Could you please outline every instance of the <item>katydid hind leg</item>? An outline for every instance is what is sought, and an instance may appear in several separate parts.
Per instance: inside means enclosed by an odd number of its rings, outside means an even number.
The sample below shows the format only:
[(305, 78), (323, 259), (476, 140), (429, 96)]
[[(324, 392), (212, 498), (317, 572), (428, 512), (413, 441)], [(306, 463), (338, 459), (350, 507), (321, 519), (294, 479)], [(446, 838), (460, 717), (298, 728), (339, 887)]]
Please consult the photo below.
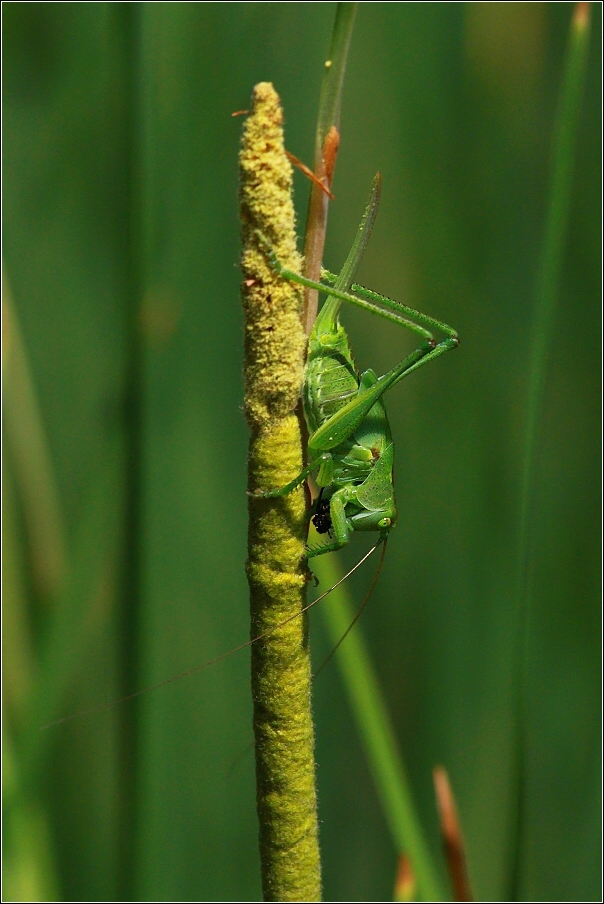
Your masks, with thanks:
[[(432, 333), (426, 328), (415, 322), (408, 316), (404, 316), (405, 311), (421, 318), (426, 317), (431, 326), (441, 329), (446, 333), (456, 334), (454, 330), (434, 318), (428, 317), (400, 303), (357, 284), (352, 284), (345, 296), (338, 293), (338, 296), (352, 304), (363, 309), (369, 313), (380, 317), (403, 327), (425, 339), (433, 340)], [(337, 285), (338, 276), (322, 269), (321, 277), (331, 285)], [(331, 291), (327, 286), (323, 286), (323, 292)]]
[[(284, 278), (326, 294), (331, 298), (345, 301), (398, 324), (426, 338), (432, 338), (432, 334), (426, 327), (437, 329), (454, 339), (458, 338), (456, 330), (440, 320), (357, 284), (352, 284), (350, 292), (338, 288), (339, 277), (336, 277), (334, 286), (309, 279), (282, 266), (271, 249), (267, 249), (267, 255), (274, 270)], [(328, 273), (330, 282), (335, 275)], [(420, 322), (415, 324), (410, 318), (414, 318)]]
[(392, 310), (413, 318), (426, 325), (439, 330), (446, 335), (452, 337), (457, 337), (457, 331), (444, 322), (402, 303), (357, 284), (352, 284), (350, 288), (351, 295), (366, 299), (369, 303), (375, 302), (376, 312), (384, 313), (378, 305), (382, 305)]
[[(270, 264), (277, 273), (284, 278), (328, 295), (327, 305), (333, 300), (344, 301), (364, 309), (371, 313), (395, 323), (427, 339), (432, 339), (432, 334), (422, 326), (403, 316), (399, 312), (410, 311), (415, 315), (414, 309), (408, 309), (403, 305), (393, 302), (391, 306), (393, 311), (388, 311), (376, 304), (355, 295), (307, 278), (284, 267), (279, 263), (274, 252), (266, 250)], [(440, 328), (440, 322), (430, 318), (426, 315), (422, 315), (430, 323)], [(453, 329), (447, 328), (454, 334)]]
[(431, 351), (431, 346), (427, 344), (423, 347), (415, 350), (387, 374), (379, 378), (370, 386), (360, 387), (357, 395), (328, 419), (309, 439), (309, 449), (315, 454), (334, 449), (350, 437), (357, 429), (375, 404), (391, 386), (399, 374), (403, 372)]
[(426, 344), (414, 351), (364, 391), (360, 391), (358, 395), (326, 421), (312, 436), (309, 441), (309, 447), (315, 453), (334, 449), (351, 436), (360, 425), (373, 406), (387, 391), (420, 366), (438, 357), (447, 351), (457, 347), (458, 343), (457, 337), (447, 337), (435, 346)]

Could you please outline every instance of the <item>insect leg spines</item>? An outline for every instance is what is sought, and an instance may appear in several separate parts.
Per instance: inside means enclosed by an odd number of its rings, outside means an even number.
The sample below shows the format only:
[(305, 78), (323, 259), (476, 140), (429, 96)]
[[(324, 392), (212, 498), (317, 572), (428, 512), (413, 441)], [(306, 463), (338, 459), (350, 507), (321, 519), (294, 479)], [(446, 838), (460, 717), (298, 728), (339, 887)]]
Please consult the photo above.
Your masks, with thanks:
[(408, 315), (433, 328), (439, 330), (449, 337), (458, 338), (456, 330), (451, 327), (447, 324), (433, 317), (371, 290), (357, 284), (351, 284), (351, 294), (365, 298), (383, 305), (388, 308), (394, 311), (398, 311)]

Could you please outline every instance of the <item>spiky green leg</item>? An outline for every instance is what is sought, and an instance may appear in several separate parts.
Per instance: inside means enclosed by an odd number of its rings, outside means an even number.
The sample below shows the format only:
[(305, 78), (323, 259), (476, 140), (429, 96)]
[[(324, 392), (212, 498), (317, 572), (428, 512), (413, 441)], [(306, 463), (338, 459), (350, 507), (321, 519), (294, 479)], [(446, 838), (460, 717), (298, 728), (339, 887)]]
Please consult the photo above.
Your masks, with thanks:
[(247, 496), (262, 498), (278, 498), (287, 495), (304, 482), (308, 476), (318, 470), (325, 463), (330, 460), (332, 456), (328, 453), (323, 453), (308, 466), (301, 471), (291, 482), (280, 488), (269, 490), (262, 490), (258, 489), (253, 492), (247, 492)]

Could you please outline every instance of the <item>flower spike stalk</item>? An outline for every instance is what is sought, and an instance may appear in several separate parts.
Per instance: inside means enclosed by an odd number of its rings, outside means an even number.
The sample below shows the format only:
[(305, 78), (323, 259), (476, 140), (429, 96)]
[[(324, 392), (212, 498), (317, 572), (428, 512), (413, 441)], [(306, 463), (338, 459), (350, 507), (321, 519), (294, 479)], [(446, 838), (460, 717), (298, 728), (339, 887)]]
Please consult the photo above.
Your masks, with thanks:
[[(314, 757), (314, 734), (311, 711), (311, 674), (306, 616), (285, 621), (305, 606), (307, 571), (304, 558), (306, 526), (304, 490), (300, 487), (285, 497), (272, 499), (250, 498), (247, 575), (250, 588), (252, 638), (270, 631), (278, 624), (285, 624), (251, 647), (252, 682), (261, 868), (264, 901), (319, 901), (321, 895)], [(303, 456), (299, 420), (294, 412), (303, 382), (303, 361), (306, 342), (301, 320), (302, 288), (275, 275), (269, 265), (257, 234), (264, 235), (285, 267), (300, 273), (302, 260), (296, 248), (295, 219), (292, 197), (292, 169), (283, 145), (282, 112), (278, 95), (270, 83), (259, 83), (253, 91), (250, 115), (245, 122), (240, 157), (240, 211), (243, 241), (242, 268), (244, 276), (242, 291), (245, 320), (245, 414), (251, 431), (248, 465), (248, 489), (284, 486), (303, 469)]]

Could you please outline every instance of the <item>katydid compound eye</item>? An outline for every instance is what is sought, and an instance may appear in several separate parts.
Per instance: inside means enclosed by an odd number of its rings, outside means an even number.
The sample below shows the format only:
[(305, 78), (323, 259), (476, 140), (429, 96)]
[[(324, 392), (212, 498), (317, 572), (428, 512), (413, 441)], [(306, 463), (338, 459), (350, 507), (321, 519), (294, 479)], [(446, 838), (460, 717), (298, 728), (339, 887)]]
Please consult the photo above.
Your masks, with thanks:
[(393, 524), (390, 518), (387, 517), (382, 519), (378, 522), (378, 527), (383, 528), (389, 527)]

